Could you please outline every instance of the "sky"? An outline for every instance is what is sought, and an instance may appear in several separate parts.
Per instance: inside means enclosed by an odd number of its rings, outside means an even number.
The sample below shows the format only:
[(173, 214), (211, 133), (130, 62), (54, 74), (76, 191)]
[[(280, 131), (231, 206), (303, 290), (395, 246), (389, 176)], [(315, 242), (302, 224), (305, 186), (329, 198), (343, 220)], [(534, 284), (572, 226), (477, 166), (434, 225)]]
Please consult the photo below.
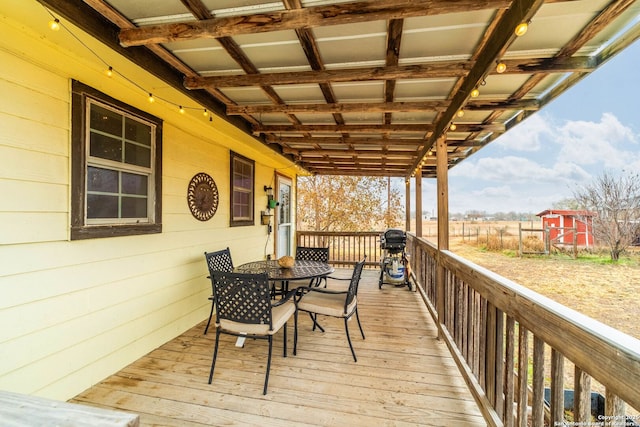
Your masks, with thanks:
[[(533, 115), (457, 165), (449, 171), (449, 214), (484, 210), (487, 214), (501, 212), (538, 213), (553, 207), (554, 203), (572, 196), (575, 189), (590, 182), (604, 171), (640, 170), (640, 83), (638, 67), (640, 63), (640, 39), (615, 56)], [(437, 212), (435, 179), (423, 179), (423, 212), (427, 215)]]

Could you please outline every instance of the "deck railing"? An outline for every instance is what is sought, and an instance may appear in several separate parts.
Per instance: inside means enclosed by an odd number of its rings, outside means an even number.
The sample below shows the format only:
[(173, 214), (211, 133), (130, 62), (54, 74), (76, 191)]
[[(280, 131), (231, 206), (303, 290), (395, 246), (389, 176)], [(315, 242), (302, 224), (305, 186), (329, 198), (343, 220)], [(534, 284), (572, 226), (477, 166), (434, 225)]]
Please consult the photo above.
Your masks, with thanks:
[[(489, 425), (502, 426), (536, 427), (549, 426), (626, 426), (640, 424), (640, 418), (626, 418), (625, 413), (640, 409), (640, 341), (553, 301), (447, 251), (440, 251), (430, 242), (409, 233), (407, 249), (415, 280), (429, 309), (439, 325), (440, 335), (449, 348)], [(602, 388), (605, 395), (605, 414), (594, 418), (590, 413), (592, 377), (596, 388)], [(573, 415), (566, 418), (564, 399), (566, 388), (573, 389)], [(550, 388), (550, 397), (545, 399), (545, 387)], [(625, 412), (625, 401), (631, 408)]]
[(380, 237), (383, 231), (359, 232), (328, 232), (306, 231), (296, 231), (296, 242), (297, 246), (319, 247), (328, 247), (330, 251), (329, 263), (338, 267), (345, 267), (352, 266), (363, 259), (366, 254), (366, 266), (379, 266), (381, 256), (380, 241)]

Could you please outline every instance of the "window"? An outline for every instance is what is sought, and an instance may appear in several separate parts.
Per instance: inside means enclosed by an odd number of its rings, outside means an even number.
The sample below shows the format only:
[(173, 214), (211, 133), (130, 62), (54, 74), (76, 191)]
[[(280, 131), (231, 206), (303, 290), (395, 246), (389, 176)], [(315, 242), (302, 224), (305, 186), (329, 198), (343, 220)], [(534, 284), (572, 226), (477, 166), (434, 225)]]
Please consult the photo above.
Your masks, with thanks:
[(246, 158), (231, 151), (231, 162), (230, 167), (231, 175), (230, 179), (231, 185), (231, 218), (230, 225), (235, 226), (254, 225), (254, 161)]
[(161, 232), (161, 173), (162, 121), (157, 118), (111, 98), (106, 95), (79, 82), (73, 80), (72, 107), (72, 211), (71, 239), (80, 239), (156, 233)]

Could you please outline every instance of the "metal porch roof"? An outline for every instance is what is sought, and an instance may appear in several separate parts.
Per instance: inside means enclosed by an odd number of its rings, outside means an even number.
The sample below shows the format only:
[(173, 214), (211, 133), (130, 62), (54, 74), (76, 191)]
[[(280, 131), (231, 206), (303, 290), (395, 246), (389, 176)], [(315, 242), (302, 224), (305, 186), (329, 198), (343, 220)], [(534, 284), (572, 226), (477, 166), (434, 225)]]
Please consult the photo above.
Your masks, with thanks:
[[(637, 1), (583, 0), (516, 0), (380, 0), (355, 2), (332, 0), (38, 0), (94, 35), (101, 36), (123, 52), (147, 49), (158, 63), (175, 71), (181, 78), (179, 83), (205, 104), (310, 172), (324, 174), (410, 177), (421, 167), (423, 176), (436, 176), (435, 143), (439, 137), (446, 137), (449, 168), (468, 157), (558, 96), (640, 36), (640, 5)], [(513, 31), (522, 21), (530, 24), (527, 33), (519, 37)], [(498, 73), (497, 63), (506, 65), (506, 71)], [(105, 18), (102, 24), (95, 17), (96, 13)]]

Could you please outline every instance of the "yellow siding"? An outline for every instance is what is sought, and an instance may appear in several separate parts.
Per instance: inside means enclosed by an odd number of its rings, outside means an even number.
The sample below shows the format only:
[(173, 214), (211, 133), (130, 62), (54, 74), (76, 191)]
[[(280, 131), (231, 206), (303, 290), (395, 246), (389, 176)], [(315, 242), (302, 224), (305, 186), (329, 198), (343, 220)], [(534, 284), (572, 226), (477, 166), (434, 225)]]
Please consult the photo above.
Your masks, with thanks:
[[(0, 8), (0, 186), (0, 389), (63, 399), (71, 397), (208, 317), (210, 288), (202, 252), (231, 247), (235, 264), (263, 258), (265, 250), (273, 253), (273, 235), (268, 236), (264, 225), (229, 228), (229, 149), (256, 160), (256, 224), (267, 202), (262, 187), (271, 183), (276, 169), (295, 179), (292, 164), (216, 116), (211, 124), (198, 111), (181, 116), (171, 104), (160, 102), (149, 104), (139, 88), (116, 76), (108, 80), (102, 72), (105, 65), (63, 30), (53, 35), (45, 25), (51, 17), (36, 0), (2, 0)], [(70, 241), (70, 79), (77, 79), (109, 95), (163, 119), (163, 233), (151, 235)], [(204, 223), (192, 218), (186, 202), (186, 190), (191, 176), (203, 171), (214, 177), (220, 196), (218, 211), (212, 219)], [(177, 103), (191, 106), (195, 103), (75, 30), (75, 34), (117, 70), (127, 70), (127, 77)]]

